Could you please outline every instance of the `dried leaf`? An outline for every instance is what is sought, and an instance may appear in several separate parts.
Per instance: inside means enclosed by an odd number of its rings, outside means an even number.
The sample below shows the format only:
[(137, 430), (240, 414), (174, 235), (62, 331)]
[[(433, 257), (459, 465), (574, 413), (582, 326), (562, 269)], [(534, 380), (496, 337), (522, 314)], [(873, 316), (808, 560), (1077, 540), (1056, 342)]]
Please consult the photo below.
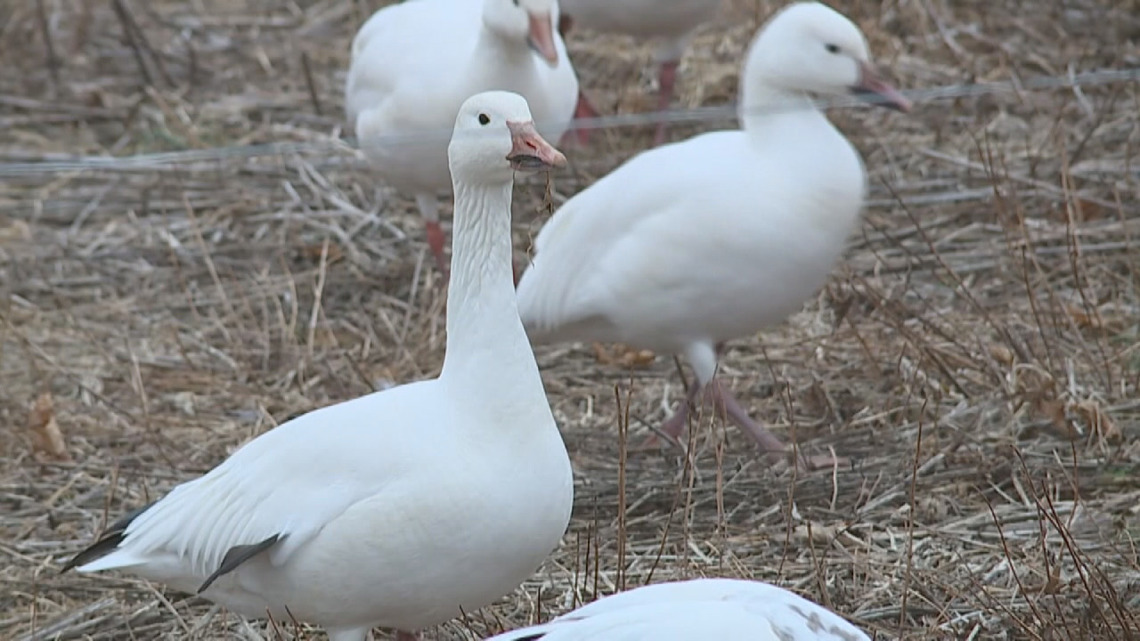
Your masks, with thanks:
[[(307, 260), (319, 263), (326, 244), (322, 243), (312, 243), (300, 246), (297, 250), (299, 258), (303, 260)], [(343, 249), (338, 244), (330, 242), (328, 245), (327, 256), (327, 264), (331, 264), (342, 259), (344, 255)]]
[(1087, 222), (1099, 220), (1104, 218), (1106, 214), (1105, 208), (1099, 204), (1091, 201), (1080, 198), (1074, 198), (1073, 203), (1078, 219), (1083, 222)]
[(994, 344), (989, 347), (990, 355), (996, 360), (1006, 366), (1011, 366), (1014, 361), (1014, 352), (1005, 346), (998, 344)]
[(0, 242), (14, 242), (31, 240), (32, 234), (29, 226), (24, 220), (13, 220), (6, 224), (0, 227)]
[(1083, 329), (1103, 329), (1104, 324), (1098, 313), (1090, 314), (1074, 305), (1067, 305), (1066, 310), (1078, 328)]
[(71, 462), (74, 461), (66, 448), (66, 444), (55, 417), (52, 398), (50, 393), (45, 392), (36, 399), (29, 414), (28, 429), (31, 437), (33, 453), (39, 461)]
[(636, 349), (622, 344), (615, 344), (610, 349), (599, 343), (592, 344), (596, 359), (601, 364), (618, 366), (629, 369), (636, 369), (648, 367), (655, 361), (656, 356), (652, 351)]
[(1068, 419), (1064, 402), (1060, 400), (1041, 398), (1035, 404), (1035, 408), (1038, 413), (1050, 421), (1052, 427), (1064, 438), (1071, 440), (1079, 438), (1081, 434), (1075, 425)]
[(792, 532), (794, 538), (806, 541), (811, 541), (820, 544), (829, 544), (837, 537), (839, 530), (839, 526), (832, 524), (827, 524), (817, 523), (810, 521), (806, 521), (795, 526)]
[(1083, 419), (1088, 426), (1091, 435), (1110, 443), (1115, 444), (1120, 443), (1123, 439), (1123, 434), (1120, 428), (1104, 410), (1099, 404), (1091, 400), (1085, 400), (1073, 405), (1072, 410)]

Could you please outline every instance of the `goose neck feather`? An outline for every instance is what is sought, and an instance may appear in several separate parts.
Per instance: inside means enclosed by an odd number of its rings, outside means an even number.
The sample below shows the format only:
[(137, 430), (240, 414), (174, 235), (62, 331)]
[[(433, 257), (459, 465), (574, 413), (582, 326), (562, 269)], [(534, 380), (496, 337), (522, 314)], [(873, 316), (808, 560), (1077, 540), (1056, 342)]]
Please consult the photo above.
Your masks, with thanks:
[(466, 67), (466, 74), (472, 86), (482, 86), (487, 83), (479, 81), (489, 77), (493, 79), (503, 75), (503, 70), (509, 70), (514, 74), (533, 67), (535, 60), (535, 55), (526, 42), (502, 35), (484, 25), (480, 30), (474, 51)]
[[(453, 182), (455, 198), (452, 268), (447, 305), (447, 350), (440, 379), (472, 387), (481, 395), (491, 387), (499, 398), (508, 393), (538, 398), (540, 407), (546, 403), (533, 353), (519, 317), (512, 274), (510, 225), (511, 183), (476, 186), (457, 180)], [(532, 389), (531, 381), (538, 382), (537, 389)]]
[(805, 92), (785, 90), (767, 83), (754, 82), (745, 84), (743, 89), (739, 117), (744, 129), (753, 139), (766, 138), (765, 133), (780, 131), (806, 132), (811, 131), (829, 131), (840, 137), (840, 134)]

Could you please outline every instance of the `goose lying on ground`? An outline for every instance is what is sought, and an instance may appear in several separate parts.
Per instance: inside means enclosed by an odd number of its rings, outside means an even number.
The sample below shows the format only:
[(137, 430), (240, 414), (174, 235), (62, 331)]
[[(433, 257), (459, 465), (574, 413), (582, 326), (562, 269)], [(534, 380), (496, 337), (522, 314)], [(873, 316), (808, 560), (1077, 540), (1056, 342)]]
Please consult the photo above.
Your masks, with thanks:
[(163, 498), (124, 517), (65, 565), (85, 573), (116, 568), (204, 597), (246, 617), (294, 618), (324, 626), (332, 641), (363, 641), (373, 626), (396, 628), (401, 637), (482, 607), (508, 593), (534, 571), (559, 542), (570, 518), (573, 488), (569, 458), (550, 411), (539, 373), (517, 312), (511, 268), (510, 209), (513, 171), (547, 169), (565, 160), (536, 133), (525, 99), (503, 91), (474, 95), (460, 107), (448, 153), (456, 197), (454, 272), (448, 295), (446, 356), (439, 378), (400, 386), (304, 414), (250, 441), (206, 475), (178, 486)]
[(858, 219), (867, 188), (865, 170), (857, 151), (828, 121), (808, 94), (870, 93), (897, 110), (909, 110), (909, 102), (874, 72), (861, 31), (845, 17), (820, 3), (807, 2), (790, 5), (773, 16), (754, 39), (742, 75), (742, 130), (710, 133), (641, 153), (566, 202), (536, 236), (534, 262), (519, 280), (519, 312), (533, 342), (578, 341), (618, 342), (645, 349), (686, 355), (697, 376), (678, 412), (662, 426), (667, 434), (679, 437), (701, 392), (767, 451), (783, 451), (783, 443), (751, 418), (714, 376), (722, 343), (783, 320), (824, 284)]
[(491, 638), (486, 641), (629, 641), (650, 639), (657, 641), (871, 641), (865, 633), (841, 617), (815, 603), (784, 589), (761, 582), (731, 579), (698, 579), (642, 587), (598, 600), (546, 623), (505, 633)]
[[(655, 52), (654, 58), (659, 68), (658, 112), (669, 108), (673, 95), (677, 68), (693, 32), (699, 24), (712, 19), (722, 0), (671, 0), (664, 2), (657, 0), (562, 0), (559, 30), (564, 38), (573, 24), (593, 31), (624, 33), (640, 38), (660, 38), (662, 42)], [(597, 112), (580, 90), (576, 118), (597, 117)], [(663, 121), (656, 126), (654, 146), (664, 144), (666, 127)]]
[(438, 194), (449, 189), (446, 129), (451, 127), (460, 105), (470, 96), (483, 91), (502, 90), (518, 93), (527, 100), (541, 136), (557, 141), (569, 127), (578, 94), (578, 82), (560, 36), (553, 30), (559, 15), (556, 0), (418, 0), (383, 7), (369, 18), (354, 37), (345, 93), (346, 119), (365, 155), (370, 159), (379, 177), (396, 189), (414, 196), (425, 225), (429, 246), (442, 272), (447, 273), (443, 234), (439, 222)]

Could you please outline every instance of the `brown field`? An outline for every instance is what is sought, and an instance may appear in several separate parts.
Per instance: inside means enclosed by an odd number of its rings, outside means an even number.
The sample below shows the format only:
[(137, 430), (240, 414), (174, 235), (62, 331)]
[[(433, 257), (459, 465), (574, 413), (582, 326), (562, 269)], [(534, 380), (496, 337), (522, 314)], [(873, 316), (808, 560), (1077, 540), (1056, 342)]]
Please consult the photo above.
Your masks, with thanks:
[[(537, 356), (576, 471), (576, 510), (563, 545), (533, 578), (495, 606), (427, 632), (427, 638), (468, 639), (559, 614), (584, 601), (646, 582), (700, 576), (743, 576), (775, 582), (832, 608), (882, 639), (1140, 639), (1140, 409), (1138, 168), (1140, 90), (1135, 80), (1074, 89), (1013, 90), (920, 102), (908, 116), (864, 108), (833, 110), (830, 115), (864, 153), (873, 186), (864, 224), (828, 286), (786, 323), (730, 345), (721, 373), (754, 415), (813, 455), (833, 450), (850, 464), (806, 473), (763, 462), (739, 431), (705, 424), (686, 448), (641, 451), (635, 447), (682, 394), (672, 358), (602, 362), (589, 345), (541, 348)], [(115, 516), (211, 468), (246, 440), (303, 411), (439, 372), (444, 346), (444, 300), (412, 200), (377, 188), (364, 160), (336, 147), (348, 46), (356, 27), (383, 2), (356, 0), (10, 0), (0, 8), (0, 280), (0, 640), (324, 637), (291, 624), (246, 623), (203, 602), (121, 574), (59, 575), (58, 568)], [(863, 26), (877, 60), (906, 88), (1010, 82), (1140, 64), (1140, 4), (1109, 0), (836, 0), (835, 5)], [(699, 34), (681, 69), (679, 107), (725, 104), (734, 99), (742, 51), (755, 29), (782, 2), (735, 0)], [(604, 113), (645, 111), (655, 97), (647, 44), (576, 32), (570, 42), (581, 80)], [(323, 150), (156, 164), (113, 170), (46, 167), (16, 176), (10, 164), (93, 155), (195, 150), (275, 142), (328, 143)], [(556, 204), (649, 143), (649, 127), (604, 130), (553, 179)], [(520, 254), (545, 217), (541, 180), (516, 190), (516, 241)], [(674, 138), (730, 122), (675, 128)]]

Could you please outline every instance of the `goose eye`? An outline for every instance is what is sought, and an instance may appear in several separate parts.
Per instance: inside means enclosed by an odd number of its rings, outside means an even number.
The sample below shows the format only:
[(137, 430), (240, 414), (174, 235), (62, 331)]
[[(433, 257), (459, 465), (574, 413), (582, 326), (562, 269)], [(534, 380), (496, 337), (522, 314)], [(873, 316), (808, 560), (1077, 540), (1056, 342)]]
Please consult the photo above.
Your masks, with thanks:
[(489, 116), (484, 113), (480, 113), (478, 116), (479, 123), (484, 126), (489, 124), (490, 120)]
[(831, 43), (825, 45), (825, 49), (830, 53), (834, 54), (838, 54), (840, 50), (839, 46)]

